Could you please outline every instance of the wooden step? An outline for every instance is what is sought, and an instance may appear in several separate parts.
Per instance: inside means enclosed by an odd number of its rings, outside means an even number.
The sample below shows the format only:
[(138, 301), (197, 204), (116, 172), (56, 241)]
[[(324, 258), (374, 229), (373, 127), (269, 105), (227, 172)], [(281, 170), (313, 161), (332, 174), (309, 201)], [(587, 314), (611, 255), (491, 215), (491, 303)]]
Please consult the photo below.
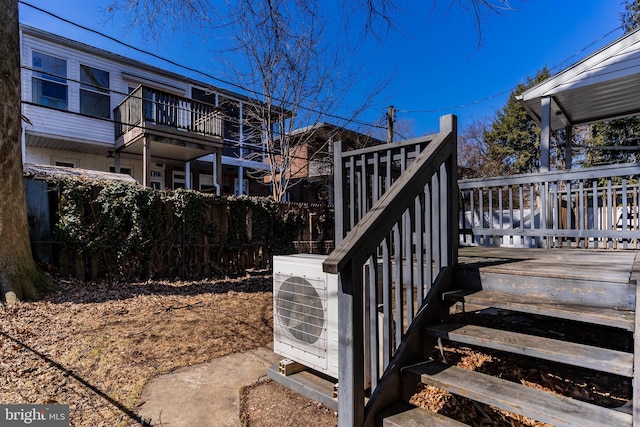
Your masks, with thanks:
[(577, 270), (576, 266), (589, 266), (601, 271), (603, 275), (607, 275), (609, 271), (621, 268), (628, 272), (631, 272), (637, 253), (633, 251), (618, 251), (591, 249), (550, 249), (538, 248), (516, 249), (518, 248), (475, 246), (477, 247), (459, 247), (459, 262), (465, 264), (478, 264), (483, 262), (489, 265), (494, 265), (518, 262), (542, 262), (555, 265), (568, 266), (565, 271)]
[(564, 426), (568, 427), (581, 426), (585, 427), (616, 426), (632, 426), (632, 415), (554, 394), (476, 372), (435, 362), (428, 362), (404, 368), (403, 372), (409, 375), (417, 375), (422, 383), (446, 390), (454, 394), (466, 397), (476, 401), (491, 405), (543, 422), (559, 427)]
[(461, 427), (467, 425), (442, 415), (423, 408), (417, 407), (404, 402), (400, 402), (378, 415), (379, 424), (383, 427), (422, 427), (426, 426), (435, 427)]
[(466, 325), (455, 323), (444, 323), (430, 326), (425, 330), (429, 335), (461, 343), (489, 348), (542, 359), (629, 377), (633, 377), (633, 354), (581, 344), (485, 327), (473, 325)]
[(572, 320), (624, 329), (633, 332), (635, 323), (635, 313), (630, 310), (611, 309), (551, 302), (548, 297), (542, 299), (533, 297), (482, 290), (478, 291), (472, 290), (462, 290), (446, 293), (442, 296), (446, 301), (462, 303), (461, 311), (474, 311), (481, 308), (492, 307), (514, 311)]
[[(454, 278), (455, 282), (463, 284), (465, 289), (480, 290), (513, 294), (518, 296), (542, 299), (546, 297), (558, 303), (579, 305), (613, 309), (635, 310), (635, 285), (623, 282), (600, 280), (589, 280), (582, 278), (558, 277), (548, 277), (539, 275), (523, 274), (517, 271), (507, 272), (468, 270), (457, 268)], [(542, 266), (534, 270), (541, 273), (545, 271)]]
[(572, 259), (576, 254), (572, 252), (563, 252), (564, 257), (560, 259), (549, 258), (513, 259), (495, 259), (497, 258), (475, 260), (469, 259), (467, 261), (461, 260), (460, 268), (471, 270), (495, 273), (514, 274), (525, 276), (529, 276), (572, 279), (592, 281), (614, 282), (628, 284), (631, 268), (633, 264), (633, 254), (626, 259), (616, 263), (608, 257), (605, 264), (601, 261), (602, 255), (595, 253), (585, 259)]

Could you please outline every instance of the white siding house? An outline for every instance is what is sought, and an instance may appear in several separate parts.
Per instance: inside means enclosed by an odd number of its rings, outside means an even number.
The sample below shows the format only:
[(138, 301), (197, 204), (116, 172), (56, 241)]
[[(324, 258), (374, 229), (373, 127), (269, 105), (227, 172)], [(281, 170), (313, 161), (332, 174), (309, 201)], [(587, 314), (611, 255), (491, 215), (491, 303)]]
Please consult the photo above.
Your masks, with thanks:
[(250, 100), (238, 94), (75, 41), (31, 27), (21, 25), (22, 106), (23, 122), (23, 157), (26, 163), (54, 165), (104, 171), (119, 171), (131, 174), (138, 182), (159, 188), (184, 186), (232, 194), (252, 187), (240, 184), (247, 180), (246, 169), (264, 169), (265, 163), (259, 159), (245, 160), (241, 154), (250, 146), (253, 152), (263, 150), (261, 141), (242, 139), (249, 130), (243, 129), (242, 108)]

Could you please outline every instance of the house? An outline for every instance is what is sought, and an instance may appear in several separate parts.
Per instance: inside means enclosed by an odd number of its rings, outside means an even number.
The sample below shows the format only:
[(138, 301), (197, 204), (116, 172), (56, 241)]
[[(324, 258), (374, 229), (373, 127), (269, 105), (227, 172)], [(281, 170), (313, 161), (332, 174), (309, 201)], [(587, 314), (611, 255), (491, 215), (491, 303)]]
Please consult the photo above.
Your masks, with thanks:
[[(306, 203), (322, 203), (333, 205), (334, 150), (334, 143), (340, 141), (341, 146), (348, 150), (352, 150), (384, 144), (386, 142), (368, 135), (326, 122), (319, 122), (313, 125), (297, 129), (290, 133), (291, 165), (285, 177), (291, 182), (288, 192), (288, 200)], [(269, 183), (269, 176), (264, 181)]]
[(94, 47), (25, 25), (21, 25), (22, 113), (25, 119), (23, 126), (23, 160), (29, 163), (129, 174), (143, 185), (159, 189), (191, 188), (203, 191), (214, 191), (220, 195), (246, 194), (255, 195), (269, 195), (269, 189), (261, 180), (251, 180), (247, 171), (265, 169), (263, 142), (243, 111), (255, 102), (245, 96)]

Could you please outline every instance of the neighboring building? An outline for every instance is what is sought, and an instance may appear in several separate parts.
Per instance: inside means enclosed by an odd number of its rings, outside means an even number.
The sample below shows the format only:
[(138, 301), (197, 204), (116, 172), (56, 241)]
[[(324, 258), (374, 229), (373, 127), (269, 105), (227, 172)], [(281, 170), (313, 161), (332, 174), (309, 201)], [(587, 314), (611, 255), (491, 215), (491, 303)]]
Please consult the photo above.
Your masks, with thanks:
[[(249, 120), (243, 116), (243, 107), (253, 102), (247, 97), (72, 40), (31, 27), (21, 25), (21, 64), (22, 72), (23, 156), (25, 163), (32, 163), (128, 174), (144, 185), (160, 189), (185, 187), (228, 195), (234, 194), (267, 195), (271, 192), (262, 180), (250, 180), (247, 171), (264, 169), (264, 147), (256, 129), (248, 129)], [(251, 161), (246, 158), (246, 152), (252, 153)]]
[(334, 175), (333, 162), (333, 150), (335, 141), (341, 141), (345, 150), (353, 150), (386, 143), (382, 140), (329, 123), (322, 122), (314, 125), (298, 129), (291, 133), (292, 143), (292, 151), (291, 167), (286, 179), (291, 181), (287, 194), (287, 199), (291, 201), (311, 203), (327, 203), (333, 206), (333, 179)]

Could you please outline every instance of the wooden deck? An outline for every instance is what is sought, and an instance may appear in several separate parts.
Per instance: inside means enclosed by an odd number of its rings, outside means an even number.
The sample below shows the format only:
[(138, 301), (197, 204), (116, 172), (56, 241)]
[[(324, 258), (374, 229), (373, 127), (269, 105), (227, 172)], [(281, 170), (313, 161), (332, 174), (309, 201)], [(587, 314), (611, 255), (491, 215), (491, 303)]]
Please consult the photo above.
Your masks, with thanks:
[[(437, 386), (450, 392), (558, 426), (576, 426), (586, 419), (594, 425), (608, 424), (640, 426), (640, 324), (636, 315), (638, 260), (637, 202), (634, 178), (640, 170), (640, 164), (603, 166), (596, 168), (484, 179), (472, 183), (457, 180), (457, 119), (453, 116), (442, 117), (439, 134), (370, 149), (343, 152), (339, 143), (335, 148), (336, 248), (323, 264), (324, 272), (339, 275), (340, 426), (409, 425), (447, 425), (438, 417), (427, 420), (424, 411), (398, 409), (418, 383)], [(517, 388), (499, 379), (460, 372), (453, 366), (439, 366), (437, 349), (441, 340), (513, 354), (526, 365), (535, 366), (540, 360), (597, 372), (596, 378), (623, 377), (634, 388), (622, 416), (618, 406), (578, 403), (567, 397), (546, 396), (516, 381)], [(599, 336), (614, 332), (624, 337), (625, 348), (610, 348), (597, 340), (588, 342), (590, 331)], [(522, 318), (523, 322), (482, 323), (482, 312)], [(560, 337), (526, 324), (565, 326), (572, 331)], [(411, 371), (420, 360), (426, 364), (424, 371)], [(490, 246), (458, 248), (460, 242)], [(452, 307), (466, 313), (450, 315)], [(514, 246), (543, 248), (517, 250)]]
[(463, 267), (480, 268), (485, 272), (514, 274), (526, 276), (537, 276), (544, 275), (552, 277), (564, 277), (579, 280), (598, 280), (629, 284), (636, 260), (640, 251), (632, 250), (557, 249), (526, 249), (491, 247), (477, 246), (473, 247), (460, 247), (459, 252), (459, 265)]

